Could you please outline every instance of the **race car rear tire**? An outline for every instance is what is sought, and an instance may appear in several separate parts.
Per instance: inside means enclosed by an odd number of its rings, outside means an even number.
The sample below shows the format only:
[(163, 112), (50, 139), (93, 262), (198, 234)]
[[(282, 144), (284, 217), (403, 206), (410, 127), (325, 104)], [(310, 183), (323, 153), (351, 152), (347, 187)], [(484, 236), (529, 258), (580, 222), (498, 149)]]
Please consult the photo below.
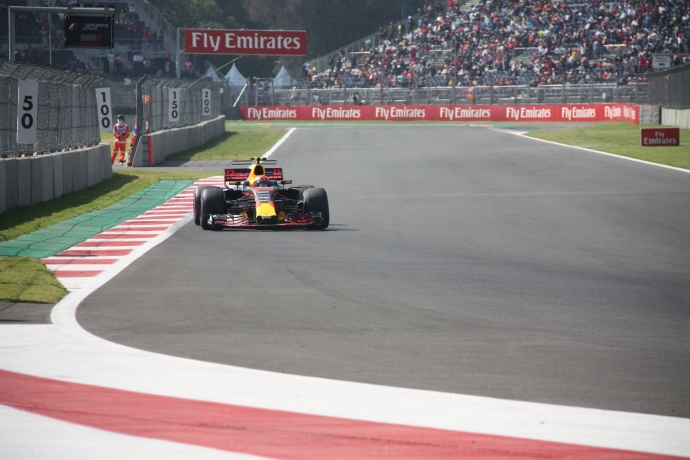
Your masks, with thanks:
[(200, 224), (203, 230), (217, 229), (221, 229), (221, 227), (215, 225), (209, 224), (208, 219), (210, 215), (226, 214), (226, 207), (224, 195), (222, 189), (215, 187), (209, 187), (202, 191), (200, 199)]
[(329, 224), (329, 213), (328, 198), (326, 192), (323, 188), (310, 188), (304, 191), (305, 212), (311, 213), (312, 212), (320, 212), (322, 216), (322, 222), (319, 224), (313, 224), (307, 227), (310, 229), (322, 230), (327, 228)]
[(214, 188), (209, 186), (200, 186), (195, 188), (194, 195), (194, 203), (193, 207), (194, 213), (194, 221), (195, 225), (200, 225), (200, 204), (201, 194), (205, 189)]

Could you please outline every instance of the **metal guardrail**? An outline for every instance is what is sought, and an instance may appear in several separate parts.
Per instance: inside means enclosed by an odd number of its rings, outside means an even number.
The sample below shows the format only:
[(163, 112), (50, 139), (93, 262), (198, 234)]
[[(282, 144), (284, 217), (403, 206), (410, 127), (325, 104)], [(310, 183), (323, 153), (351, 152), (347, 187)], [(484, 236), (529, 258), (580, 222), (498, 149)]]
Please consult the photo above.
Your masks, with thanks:
[(258, 106), (350, 105), (355, 104), (355, 97), (358, 104), (367, 105), (467, 105), (477, 104), (492, 105), (584, 104), (622, 102), (640, 104), (655, 103), (650, 96), (648, 83), (637, 83), (629, 85), (603, 84), (525, 86), (461, 87), (384, 88), (363, 88), (301, 89), (275, 89), (269, 84), (264, 85), (254, 84), (241, 99), (239, 105)]
[[(102, 78), (91, 75), (60, 71), (17, 63), (6, 60), (0, 60), (0, 154), (10, 155), (29, 154), (36, 152), (48, 153), (62, 150), (94, 145), (100, 143), (99, 125), (95, 88), (102, 84)], [(33, 144), (17, 143), (18, 84), (19, 80), (32, 80), (38, 82), (37, 134), (37, 142)]]

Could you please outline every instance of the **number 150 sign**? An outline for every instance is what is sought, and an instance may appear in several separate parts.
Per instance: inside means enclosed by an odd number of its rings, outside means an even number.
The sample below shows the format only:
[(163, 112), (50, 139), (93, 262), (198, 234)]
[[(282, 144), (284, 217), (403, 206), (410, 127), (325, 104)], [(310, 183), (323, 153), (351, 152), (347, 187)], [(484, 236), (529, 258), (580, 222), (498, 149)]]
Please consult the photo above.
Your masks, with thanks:
[(20, 81), (18, 83), (17, 129), (17, 143), (35, 144), (37, 140), (37, 119), (38, 97), (38, 81)]
[(178, 122), (180, 119), (180, 88), (168, 88), (169, 112), (169, 122)]

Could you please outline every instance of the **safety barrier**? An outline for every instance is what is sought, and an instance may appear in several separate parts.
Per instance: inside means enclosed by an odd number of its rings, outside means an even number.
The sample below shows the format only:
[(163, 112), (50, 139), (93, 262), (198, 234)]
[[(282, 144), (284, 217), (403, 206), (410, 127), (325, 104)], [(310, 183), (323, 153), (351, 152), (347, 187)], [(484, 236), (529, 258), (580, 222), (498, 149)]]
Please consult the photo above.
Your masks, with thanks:
[(652, 102), (662, 105), (664, 107), (674, 109), (690, 109), (690, 91), (687, 90), (690, 88), (690, 63), (663, 71), (650, 74), (649, 77), (650, 93), (652, 98)]
[(648, 83), (634, 83), (623, 85), (599, 83), (591, 84), (546, 85), (536, 87), (524, 86), (462, 87), (458, 86), (422, 87), (390, 87), (378, 88), (336, 87), (324, 89), (312, 88), (275, 88), (272, 82), (258, 82), (264, 84), (252, 84), (242, 96), (239, 104), (249, 106), (322, 106), (355, 105), (355, 99), (359, 105), (534, 105), (616, 103), (641, 104), (657, 104), (650, 97)]
[[(87, 146), (96, 145), (100, 142), (98, 112), (95, 88), (102, 83), (102, 79), (97, 76), (60, 71), (17, 63), (0, 59), (0, 154), (11, 156), (41, 152), (48, 153)], [(17, 99), (25, 84), (29, 84), (32, 90), (24, 93), (22, 100)], [(22, 139), (24, 132), (31, 133), (30, 140)]]
[(112, 169), (110, 161), (110, 147), (104, 143), (96, 146), (71, 151), (17, 158), (0, 159), (0, 213), (19, 206), (28, 206), (52, 200), (64, 195), (87, 188), (108, 179), (112, 178)]
[(665, 125), (678, 127), (684, 129), (690, 129), (690, 110), (685, 110), (671, 109), (662, 107), (661, 124)]
[(166, 160), (166, 156), (200, 146), (213, 139), (222, 135), (225, 131), (225, 117), (222, 115), (210, 120), (195, 125), (158, 131), (141, 137), (138, 143), (132, 163), (134, 167), (153, 166)]
[[(221, 114), (221, 95), (222, 85), (203, 79), (192, 81), (169, 79), (149, 79), (137, 84), (140, 95), (137, 104), (137, 114), (138, 120), (145, 120), (150, 132), (192, 126), (213, 119)], [(146, 105), (141, 101), (145, 98), (147, 102)]]

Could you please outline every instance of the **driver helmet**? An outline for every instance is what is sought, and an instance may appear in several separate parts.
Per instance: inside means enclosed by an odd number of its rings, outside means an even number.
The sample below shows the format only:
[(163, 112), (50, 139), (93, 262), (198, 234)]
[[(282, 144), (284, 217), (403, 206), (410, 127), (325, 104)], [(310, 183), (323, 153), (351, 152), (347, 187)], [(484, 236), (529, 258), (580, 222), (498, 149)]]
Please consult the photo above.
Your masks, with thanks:
[(256, 186), (268, 186), (269, 184), (269, 180), (267, 176), (265, 175), (260, 175), (255, 179), (254, 184)]

